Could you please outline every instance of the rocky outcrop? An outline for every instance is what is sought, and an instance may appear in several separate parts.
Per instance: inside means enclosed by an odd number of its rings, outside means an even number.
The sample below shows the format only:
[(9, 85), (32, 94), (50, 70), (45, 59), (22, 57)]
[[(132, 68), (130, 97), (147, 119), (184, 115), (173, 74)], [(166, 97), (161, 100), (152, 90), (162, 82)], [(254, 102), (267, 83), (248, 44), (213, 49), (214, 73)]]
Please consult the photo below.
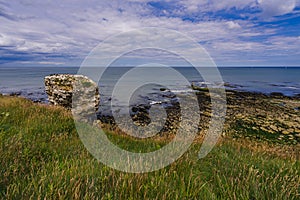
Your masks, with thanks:
[[(94, 113), (99, 107), (100, 97), (98, 87), (96, 83), (85, 76), (81, 75), (59, 74), (47, 76), (45, 78), (45, 90), (48, 96), (49, 104), (62, 106), (69, 109), (76, 110), (77, 114), (84, 113), (88, 114), (89, 113)], [(75, 98), (73, 97), (76, 93)]]

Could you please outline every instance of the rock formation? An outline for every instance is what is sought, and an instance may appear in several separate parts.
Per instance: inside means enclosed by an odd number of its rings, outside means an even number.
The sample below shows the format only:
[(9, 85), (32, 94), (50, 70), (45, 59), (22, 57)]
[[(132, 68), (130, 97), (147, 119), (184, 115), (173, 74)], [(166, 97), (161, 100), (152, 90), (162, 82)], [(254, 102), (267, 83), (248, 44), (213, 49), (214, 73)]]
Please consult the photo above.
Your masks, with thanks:
[(93, 114), (97, 111), (99, 107), (100, 97), (98, 87), (96, 83), (87, 77), (82, 75), (58, 74), (47, 76), (45, 78), (45, 90), (48, 96), (49, 104), (62, 106), (68, 109), (72, 109), (73, 113), (77, 115), (81, 115), (81, 117)]

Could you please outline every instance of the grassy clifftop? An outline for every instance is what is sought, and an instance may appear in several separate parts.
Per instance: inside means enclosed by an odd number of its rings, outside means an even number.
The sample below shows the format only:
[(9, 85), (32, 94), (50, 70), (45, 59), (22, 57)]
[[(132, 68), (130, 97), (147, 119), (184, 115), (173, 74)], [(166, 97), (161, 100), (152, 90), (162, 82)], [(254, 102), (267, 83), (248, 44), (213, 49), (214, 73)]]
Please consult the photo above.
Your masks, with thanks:
[[(167, 167), (158, 171), (144, 174), (130, 174), (117, 171), (109, 168), (99, 162), (90, 155), (84, 147), (77, 135), (70, 112), (62, 108), (36, 104), (21, 98), (0, 96), (0, 161), (1, 165), (0, 172), (0, 198), (13, 199), (43, 198), (52, 199), (151, 199), (299, 199), (300, 175), (300, 163), (295, 150), (299, 146), (291, 146), (276, 144), (272, 144), (239, 138), (234, 140), (224, 137), (208, 156), (198, 161), (197, 154), (200, 148), (200, 144), (195, 143), (184, 156), (174, 163)], [(164, 145), (163, 141), (146, 141), (133, 140), (128, 137), (117, 135), (113, 133), (107, 133), (111, 141), (118, 144), (121, 148), (136, 151), (132, 148), (152, 149), (155, 147)]]

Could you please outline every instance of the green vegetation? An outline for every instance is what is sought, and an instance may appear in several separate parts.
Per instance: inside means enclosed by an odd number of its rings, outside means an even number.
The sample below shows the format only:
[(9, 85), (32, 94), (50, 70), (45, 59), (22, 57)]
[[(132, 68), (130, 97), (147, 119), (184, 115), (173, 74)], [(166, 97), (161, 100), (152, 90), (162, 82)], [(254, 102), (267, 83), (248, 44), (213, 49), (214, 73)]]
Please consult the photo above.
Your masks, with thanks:
[(295, 137), (292, 135), (285, 135), (280, 133), (274, 132), (276, 133), (271, 133), (267, 131), (261, 130), (257, 124), (253, 123), (246, 122), (240, 119), (238, 119), (234, 125), (233, 127), (236, 132), (233, 136), (233, 137), (240, 138), (246, 137), (247, 138), (253, 138), (258, 141), (267, 141), (271, 143), (295, 145), (299, 144), (300, 140), (300, 138), (299, 137)]
[[(230, 139), (225, 139), (217, 145), (209, 155), (203, 159), (198, 160), (197, 155), (201, 145), (195, 143), (186, 154), (173, 164), (158, 171), (142, 174), (132, 174), (120, 172), (109, 168), (102, 164), (91, 156), (84, 147), (77, 135), (70, 112), (62, 108), (35, 104), (21, 98), (0, 96), (0, 161), (1, 165), (0, 172), (0, 199), (45, 199), (178, 199), (300, 199), (300, 165), (299, 160), (289, 154), (280, 155), (275, 152), (263, 150), (271, 147), (266, 143), (258, 142), (241, 139), (237, 141)], [(136, 151), (140, 148), (152, 150), (161, 147), (165, 142), (133, 140), (125, 136), (119, 136), (112, 133), (107, 133), (110, 139), (124, 149)]]
[(82, 81), (82, 86), (85, 87), (91, 87), (92, 85), (92, 83), (88, 81)]

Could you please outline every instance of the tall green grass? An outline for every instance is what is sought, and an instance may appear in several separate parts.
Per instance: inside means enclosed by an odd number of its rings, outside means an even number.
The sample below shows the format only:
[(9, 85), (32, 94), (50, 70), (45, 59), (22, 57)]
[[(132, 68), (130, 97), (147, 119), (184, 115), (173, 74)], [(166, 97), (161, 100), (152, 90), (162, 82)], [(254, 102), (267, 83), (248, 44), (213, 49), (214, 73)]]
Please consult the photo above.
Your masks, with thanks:
[[(176, 162), (165, 168), (154, 172), (141, 174), (133, 174), (125, 173), (111, 169), (97, 161), (87, 152), (76, 133), (71, 114), (62, 108), (34, 104), (25, 99), (0, 96), (0, 161), (1, 165), (0, 172), (0, 199), (7, 199), (134, 199), (300, 199), (300, 165), (299, 160), (273, 154), (268, 154), (230, 140), (225, 140), (215, 147), (211, 153), (203, 159), (198, 160), (197, 155), (201, 144), (193, 144), (188, 152)], [(113, 133), (107, 133), (111, 141), (123, 148), (134, 151), (156, 148), (162, 146), (165, 142), (134, 140), (128, 137), (117, 135)]]

